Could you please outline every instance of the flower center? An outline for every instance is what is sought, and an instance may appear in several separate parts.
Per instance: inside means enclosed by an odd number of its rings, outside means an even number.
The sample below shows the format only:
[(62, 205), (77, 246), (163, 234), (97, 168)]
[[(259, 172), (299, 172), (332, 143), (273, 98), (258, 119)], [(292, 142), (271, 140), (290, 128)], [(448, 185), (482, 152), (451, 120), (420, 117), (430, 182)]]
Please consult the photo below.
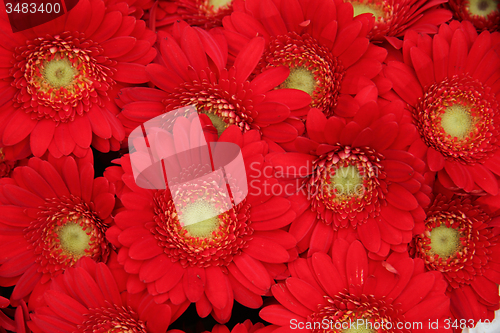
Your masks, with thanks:
[(257, 71), (262, 71), (269, 67), (286, 66), (290, 69), (290, 73), (287, 79), (279, 88), (292, 88), (299, 89), (308, 93), (312, 96), (312, 101), (311, 106), (320, 108), (328, 115), (332, 115), (341, 89), (341, 83), (345, 74), (344, 68), (339, 59), (333, 56), (329, 50), (319, 44), (318, 41), (307, 34), (299, 35), (293, 31), (285, 35), (280, 35), (271, 39), (261, 61), (257, 67)]
[(480, 83), (467, 76), (455, 76), (446, 79), (429, 87), (424, 96), (418, 101), (413, 114), (416, 125), (424, 142), (429, 146), (440, 152), (446, 157), (466, 163), (474, 163), (478, 160), (486, 159), (498, 149), (498, 141), (499, 131), (497, 127), (500, 122), (500, 115), (497, 101), (489, 87), (485, 87)]
[(230, 5), (231, 5), (232, 0), (208, 0), (208, 2), (209, 6), (213, 6), (213, 9), (217, 10), (222, 8), (226, 8)]
[(468, 1), (468, 5), (467, 7), (470, 13), (474, 15), (479, 16), (485, 17), (494, 12), (497, 11), (498, 1), (496, 0), (470, 0)]
[(353, 148), (347, 147), (339, 147), (331, 152), (320, 157), (313, 162), (314, 174), (306, 182), (308, 193), (311, 198), (311, 208), (317, 211), (319, 217), (327, 224), (334, 222), (335, 227), (347, 227), (350, 223), (353, 227), (363, 223), (369, 217), (377, 217), (387, 189), (381, 185), (381, 179), (385, 178), (380, 162), (383, 156), (368, 148)]
[(213, 232), (219, 229), (220, 224), (218, 216), (220, 214), (212, 204), (199, 200), (189, 205), (182, 211), (179, 217), (180, 222), (184, 229), (193, 237), (212, 238), (213, 236)]
[(446, 134), (458, 139), (464, 139), (473, 129), (473, 124), (474, 120), (471, 116), (469, 110), (463, 105), (456, 104), (446, 108), (443, 113), (441, 117), (441, 125), (444, 130)]
[(352, 1), (348, 1), (352, 4), (354, 12), (354, 16), (361, 15), (359, 14), (369, 13), (371, 14), (377, 19), (381, 17), (384, 17), (385, 13), (383, 5), (377, 2), (371, 1), (358, 1), (354, 0)]
[(363, 183), (363, 177), (356, 166), (351, 165), (344, 167), (339, 167), (331, 178), (330, 188), (334, 189), (341, 201), (342, 200), (347, 200), (354, 196), (362, 196), (364, 192)]
[(438, 226), (440, 227), (435, 228), (430, 231), (430, 252), (438, 255), (442, 258), (446, 259), (456, 254), (462, 247), (460, 239), (462, 237), (461, 233), (454, 228), (443, 225)]
[(49, 85), (55, 88), (59, 88), (67, 86), (71, 83), (78, 72), (71, 64), (67, 58), (62, 59), (58, 60), (55, 59), (47, 62), (44, 66), (43, 73), (42, 71), (43, 78), (47, 81)]
[(287, 79), (280, 86), (280, 88), (289, 88), (301, 90), (307, 93), (312, 96), (314, 91), (316, 87), (316, 82), (313, 73), (309, 70), (305, 68), (301, 67), (298, 67), (290, 69), (290, 73)]
[(87, 253), (90, 248), (90, 236), (87, 232), (85, 227), (77, 223), (66, 223), (66, 224), (55, 230), (61, 245), (62, 249), (67, 252), (76, 257), (82, 257)]
[(213, 113), (209, 112), (200, 112), (207, 115), (210, 120), (217, 131), (219, 137), (221, 136), (224, 131), (228, 126), (228, 124), (220, 117)]

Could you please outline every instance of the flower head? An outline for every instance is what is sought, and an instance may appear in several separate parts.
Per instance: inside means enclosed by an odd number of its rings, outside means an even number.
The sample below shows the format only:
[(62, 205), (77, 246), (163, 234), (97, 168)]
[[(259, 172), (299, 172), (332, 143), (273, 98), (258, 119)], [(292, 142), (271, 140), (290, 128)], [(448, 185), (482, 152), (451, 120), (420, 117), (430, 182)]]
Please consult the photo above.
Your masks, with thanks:
[[(311, 99), (307, 94), (289, 89), (278, 91), (273, 89), (286, 79), (288, 73), (286, 68), (277, 68), (266, 71), (252, 80), (248, 79), (264, 49), (264, 40), (258, 37), (252, 40), (237, 57), (233, 66), (227, 68), (227, 47), (224, 40), (200, 29), (179, 24), (175, 26), (179, 34), (170, 35), (165, 34), (160, 43), (161, 57), (158, 64), (147, 65), (147, 72), (154, 84), (161, 89), (130, 88), (122, 90), (120, 104), (124, 107), (120, 116), (128, 130), (140, 125), (143, 121), (184, 106), (195, 105), (198, 111), (208, 116), (220, 134), (230, 125), (236, 125), (243, 131), (258, 129), (265, 138), (281, 144), (293, 141), (299, 132), (303, 130), (303, 124), (292, 116), (296, 113), (306, 112)], [(144, 113), (145, 107), (149, 112)]]
[[(40, 157), (48, 150), (57, 157), (73, 153), (79, 157), (85, 155), (91, 144), (100, 151), (118, 150), (120, 141), (124, 139), (123, 125), (115, 118), (119, 111), (115, 104), (111, 101), (120, 86), (131, 83), (144, 83), (148, 81), (144, 67), (157, 55), (152, 46), (156, 38), (153, 32), (145, 29), (144, 23), (128, 15), (127, 5), (110, 11), (101, 0), (83, 0), (70, 12), (48, 23), (17, 33), (6, 33), (7, 37), (2, 39), (0, 55), (4, 60), (0, 65), (1, 77), (0, 90), (4, 96), (0, 102), (2, 106), (0, 117), (0, 138), (6, 149), (16, 149), (27, 144), (35, 156)], [(7, 18), (2, 17), (0, 23), (2, 31), (9, 31)]]
[[(219, 136), (215, 133), (210, 137), (218, 143), (232, 143), (241, 149), (246, 175), (242, 180), (248, 183), (248, 195), (232, 204), (229, 198), (238, 198), (241, 187), (237, 181), (240, 170), (231, 170), (226, 177), (218, 172), (207, 172), (206, 161), (202, 152), (198, 150), (200, 138), (189, 131), (198, 117), (191, 118), (178, 117), (172, 127), (174, 136), (165, 132), (158, 132), (158, 138), (169, 147), (154, 146), (156, 133), (148, 133), (147, 141), (151, 143), (151, 154), (155, 156), (166, 149), (176, 150), (180, 158), (168, 159), (169, 170), (175, 170), (174, 178), (168, 178), (168, 188), (155, 190), (140, 188), (134, 181), (132, 158), (142, 150), (135, 151), (121, 159), (123, 173), (120, 180), (124, 185), (119, 196), (124, 207), (118, 211), (115, 218), (116, 226), (111, 227), (107, 233), (108, 239), (119, 248), (118, 259), (128, 273), (127, 290), (134, 293), (147, 289), (159, 304), (169, 299), (175, 304), (195, 303), (199, 316), (204, 317), (211, 313), (221, 323), (226, 322), (231, 314), (233, 299), (250, 308), (257, 308), (262, 305), (261, 296), (269, 290), (273, 278), (286, 276), (285, 263), (296, 258), (295, 241), (291, 235), (280, 229), (290, 223), (295, 216), (289, 201), (278, 194), (280, 186), (272, 176), (272, 168), (264, 159), (270, 148), (254, 129), (243, 133), (235, 126), (230, 126)], [(151, 174), (148, 179), (154, 181), (155, 174)], [(226, 190), (226, 184), (230, 185), (231, 193)], [(116, 169), (108, 174), (116, 176)], [(187, 149), (189, 154), (180, 154)], [(202, 176), (205, 181), (197, 181)]]
[(410, 151), (423, 158), (431, 171), (438, 172), (439, 179), (447, 188), (472, 193), (486, 192), (495, 196), (498, 190), (497, 168), (499, 157), (499, 98), (500, 94), (499, 77), (495, 74), (500, 67), (499, 44), (498, 33), (491, 34), (486, 31), (478, 35), (470, 22), (453, 22), (449, 25), (443, 24), (438, 34), (433, 37), (408, 33), (403, 47), (404, 63), (393, 61), (383, 71), (392, 82), (396, 93), (409, 104), (421, 139), (415, 142)]
[(381, 70), (381, 63), (388, 53), (381, 48), (369, 43), (367, 36), (371, 27), (366, 17), (353, 19), (352, 9), (342, 3), (331, 1), (294, 1), (288, 6), (278, 1), (258, 0), (238, 7), (223, 22), (230, 50), (238, 50), (256, 36), (262, 36), (266, 42), (266, 47), (254, 73), (255, 76), (262, 71), (285, 65), (290, 71), (286, 80), (281, 84), (279, 88), (292, 88), (301, 90), (309, 94), (312, 98), (311, 106), (319, 108), (328, 116), (339, 115), (348, 110), (353, 101), (354, 96), (375, 86), (372, 80)]
[(114, 197), (107, 181), (103, 177), (94, 179), (92, 165), (87, 163), (77, 164), (73, 158), (65, 158), (57, 165), (35, 158), (30, 159), (27, 166), (19, 166), (13, 171), (12, 176), (0, 179), (0, 209), (1, 213), (0, 224), (2, 231), (2, 264), (0, 268), (0, 281), (3, 286), (16, 285), (11, 299), (16, 302), (29, 295), (34, 290), (36, 295), (31, 297), (30, 306), (36, 302), (38, 297), (48, 285), (49, 280), (63, 272), (66, 268), (74, 266), (81, 257), (88, 257), (96, 261), (107, 261), (111, 247), (104, 235), (111, 222), (110, 214), (114, 206)]
[(447, 292), (451, 298), (451, 310), (455, 317), (460, 318), (479, 320), (492, 319), (494, 311), (499, 308), (500, 299), (496, 291), (499, 282), (500, 270), (496, 258), (500, 252), (498, 218), (482, 201), (466, 197), (449, 197), (439, 194), (427, 211), (427, 217), (425, 223), (425, 231), (414, 239), (412, 250), (416, 256), (423, 259), (428, 270), (441, 271), (449, 284)]
[[(309, 259), (299, 259), (290, 265), (291, 277), (273, 286), (271, 290), (278, 303), (264, 307), (260, 312), (261, 318), (278, 326), (278, 331), (285, 328), (300, 329), (305, 332), (331, 332), (335, 333), (350, 332), (419, 332), (419, 327), (404, 327), (405, 323), (421, 323), (420, 329), (424, 328), (429, 319), (443, 319), (449, 316), (449, 299), (444, 293), (446, 286), (440, 272), (425, 272), (420, 259), (413, 260), (402, 254), (390, 256), (385, 262), (374, 262), (367, 258), (366, 251), (358, 240), (350, 244), (341, 238), (334, 243), (332, 257), (322, 253), (316, 253)], [(445, 332), (450, 330), (439, 329), (435, 332)]]
[(307, 131), (309, 138), (299, 137), (296, 141), (297, 153), (286, 153), (273, 156), (271, 161), (283, 179), (298, 177), (296, 184), (298, 188), (294, 198), (303, 204), (302, 214), (291, 224), (290, 232), (298, 239), (301, 252), (309, 247), (310, 254), (319, 251), (327, 251), (330, 247), (336, 231), (347, 227), (356, 230), (365, 247), (372, 252), (385, 257), (391, 247), (398, 251), (406, 251), (406, 244), (411, 240), (413, 231), (422, 229), (424, 216), (423, 207), (429, 203), (428, 196), (431, 190), (422, 175), (425, 167), (422, 161), (407, 152), (407, 147), (416, 139), (414, 127), (403, 111), (403, 104), (399, 102), (390, 103), (381, 109), (388, 114), (382, 115), (376, 103), (370, 102), (361, 106), (356, 116), (350, 121), (337, 117), (326, 118), (319, 110), (311, 109), (307, 119)]
[(172, 307), (166, 304), (156, 304), (151, 296), (146, 293), (131, 294), (126, 291), (122, 283), (125, 273), (115, 266), (109, 267), (102, 263), (97, 263), (87, 258), (82, 258), (75, 267), (66, 270), (65, 274), (54, 279), (43, 296), (45, 305), (36, 308), (31, 318), (39, 331), (47, 333), (61, 332), (80, 332), (85, 333), (102, 332), (165, 333), (171, 321), (180, 315), (177, 307)]

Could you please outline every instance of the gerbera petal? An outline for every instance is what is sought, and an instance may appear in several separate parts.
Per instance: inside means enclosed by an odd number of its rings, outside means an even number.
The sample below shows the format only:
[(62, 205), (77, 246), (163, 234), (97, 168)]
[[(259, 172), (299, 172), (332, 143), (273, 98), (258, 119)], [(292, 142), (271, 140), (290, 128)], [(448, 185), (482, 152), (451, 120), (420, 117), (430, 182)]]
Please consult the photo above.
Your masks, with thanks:
[(264, 262), (273, 263), (281, 263), (289, 261), (289, 255), (287, 251), (280, 245), (270, 240), (264, 238), (258, 237), (253, 237), (253, 239), (247, 243), (248, 247), (243, 250), (246, 253), (256, 259)]
[(233, 260), (239, 270), (258, 288), (266, 290), (270, 288), (271, 283), (271, 279), (267, 271), (263, 265), (258, 261), (246, 254), (243, 253), (233, 258)]
[(52, 290), (48, 290), (44, 296), (47, 303), (52, 310), (60, 314), (63, 319), (65, 319), (74, 324), (81, 324), (84, 320), (84, 316), (83, 314), (87, 312), (87, 308), (72, 298), (62, 293)]
[(498, 304), (500, 301), (500, 297), (497, 291), (498, 288), (496, 284), (487, 279), (483, 276), (476, 276), (474, 280), (471, 284), (471, 286), (478, 295), (483, 299), (489, 303), (494, 304)]
[(140, 64), (120, 62), (115, 65), (115, 67), (117, 70), (113, 78), (114, 79), (121, 82), (128, 83), (136, 84), (145, 83), (149, 81), (149, 77), (146, 73), (146, 66)]
[(386, 196), (388, 202), (395, 207), (404, 210), (409, 211), (417, 208), (419, 205), (417, 201), (413, 195), (406, 189), (402, 186), (396, 183), (392, 183), (394, 184), (389, 185), (389, 190)]
[(401, 304), (401, 308), (403, 312), (407, 312), (421, 301), (431, 290), (435, 282), (435, 278), (433, 274), (429, 272), (414, 276), (412, 280), (408, 284), (405, 289), (394, 301)]
[(359, 286), (363, 285), (368, 275), (368, 261), (367, 257), (366, 252), (363, 246), (359, 241), (354, 241), (350, 246), (348, 250), (346, 264), (346, 272), (348, 280), (349, 289), (351, 293), (355, 293), (359, 291)]
[(132, 259), (139, 260), (143, 260), (150, 259), (154, 257), (163, 253), (163, 251), (160, 247), (156, 245), (157, 243), (156, 239), (151, 235), (150, 236), (146, 236), (132, 244), (129, 251), (129, 255)]
[(20, 142), (26, 138), (30, 134), (37, 124), (37, 122), (31, 119), (31, 118), (27, 113), (22, 111), (17, 111), (12, 117), (6, 126), (3, 135), (3, 144), (8, 146), (16, 144)]
[(245, 48), (241, 50), (235, 60), (234, 66), (236, 70), (236, 74), (235, 76), (236, 82), (240, 83), (246, 81), (249, 76), (254, 70), (260, 59), (264, 50), (265, 42), (263, 38), (259, 37), (255, 37), (249, 42)]
[(458, 29), (454, 32), (450, 46), (450, 50), (448, 68), (448, 75), (450, 76), (463, 73), (465, 69), (467, 58), (467, 54), (468, 48), (465, 35), (462, 30)]
[(380, 231), (377, 223), (372, 219), (368, 219), (365, 223), (361, 224), (357, 228), (358, 234), (361, 241), (366, 248), (368, 250), (375, 253), (379, 251), (381, 246), (381, 242)]
[[(207, 291), (208, 289), (208, 283), (206, 283), (206, 278), (205, 269), (197, 267), (188, 267), (183, 277), (183, 286), (186, 293), (187, 299), (191, 302), (196, 302), (200, 300), (205, 290), (205, 285), (207, 285)], [(213, 273), (212, 275), (208, 278), (213, 278)], [(223, 280), (218, 279), (218, 283)], [(215, 305), (210, 298), (208, 299)]]
[(218, 267), (212, 266), (205, 268), (206, 278), (206, 283), (205, 292), (207, 297), (213, 305), (215, 307), (221, 309), (225, 308), (228, 304), (229, 300), (228, 287), (229, 282), (226, 275), (222, 273), (221, 269)]

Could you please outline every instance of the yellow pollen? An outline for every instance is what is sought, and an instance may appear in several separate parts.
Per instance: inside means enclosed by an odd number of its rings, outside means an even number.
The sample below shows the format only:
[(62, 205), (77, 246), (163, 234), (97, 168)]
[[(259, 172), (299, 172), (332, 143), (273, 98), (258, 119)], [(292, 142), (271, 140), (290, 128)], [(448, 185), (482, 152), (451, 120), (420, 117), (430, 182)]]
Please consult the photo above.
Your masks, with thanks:
[(212, 124), (217, 130), (219, 138), (221, 135), (228, 126), (228, 124), (220, 117), (210, 112), (201, 112), (207, 115), (212, 123)]
[(80, 224), (72, 222), (68, 222), (56, 231), (58, 237), (61, 245), (62, 249), (71, 254), (77, 257), (80, 257), (86, 255), (86, 250), (89, 250), (90, 246), (90, 236), (83, 228)]
[(314, 75), (311, 71), (305, 68), (301, 67), (290, 68), (290, 73), (288, 77), (280, 86), (280, 88), (289, 88), (301, 90), (307, 93), (312, 96), (313, 93), (317, 85)]
[(358, 195), (356, 196), (362, 195), (364, 191), (363, 182), (363, 178), (356, 166), (349, 165), (345, 167), (339, 167), (331, 178), (331, 188), (336, 190), (337, 197), (339, 197), (344, 200), (348, 199), (353, 196)]
[(446, 134), (461, 140), (465, 138), (469, 134), (473, 127), (473, 118), (470, 113), (468, 109), (464, 106), (459, 104), (455, 104), (446, 108), (444, 112), (441, 116), (441, 125)]
[(446, 225), (441, 225), (433, 229), (430, 233), (430, 237), (431, 254), (436, 254), (442, 258), (446, 259), (452, 256), (458, 252), (461, 248), (461, 243), (460, 239), (461, 235), (459, 231), (451, 227), (447, 227)]
[(384, 12), (382, 8), (381, 7), (374, 4), (362, 2), (363, 1), (357, 1), (353, 0), (355, 1), (348, 1), (353, 5), (354, 15), (355, 16), (366, 13), (370, 13), (376, 18), (382, 17), (384, 16)]
[(219, 229), (220, 222), (218, 217), (219, 213), (213, 205), (202, 200), (199, 200), (187, 205), (180, 216), (181, 225), (192, 237), (211, 238), (213, 237), (213, 232)]
[(64, 87), (72, 83), (77, 71), (67, 59), (63, 58), (58, 60), (54, 59), (45, 63), (43, 71), (43, 76), (47, 83), (54, 88), (59, 88)]
[(208, 2), (209, 6), (213, 6), (213, 9), (218, 10), (216, 9), (227, 8), (231, 4), (232, 0), (208, 0)]
[(489, 15), (491, 13), (497, 11), (498, 1), (499, 0), (469, 0), (467, 7), (470, 13), (474, 15), (479, 16), (485, 17)]

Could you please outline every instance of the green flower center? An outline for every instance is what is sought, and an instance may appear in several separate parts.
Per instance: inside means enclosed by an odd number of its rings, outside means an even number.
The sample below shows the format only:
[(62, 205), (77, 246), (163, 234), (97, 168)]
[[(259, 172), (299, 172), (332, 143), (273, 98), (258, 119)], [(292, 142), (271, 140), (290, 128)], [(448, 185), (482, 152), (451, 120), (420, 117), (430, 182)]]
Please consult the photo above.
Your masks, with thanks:
[(44, 68), (42, 73), (43, 77), (47, 83), (51, 86), (56, 89), (70, 85), (73, 81), (78, 72), (72, 65), (66, 57), (61, 59), (54, 59), (45, 63)]
[(431, 248), (430, 252), (439, 256), (445, 259), (450, 257), (460, 251), (462, 245), (460, 239), (461, 233), (454, 228), (445, 225), (441, 225), (431, 230), (429, 238), (430, 238), (430, 244)]
[(312, 96), (313, 93), (316, 88), (317, 84), (313, 73), (309, 70), (303, 67), (296, 67), (290, 69), (290, 73), (288, 77), (280, 86), (280, 88), (288, 88), (297, 89), (305, 92)]
[(384, 12), (383, 8), (379, 5), (372, 3), (368, 3), (361, 1), (357, 1), (353, 0), (355, 1), (348, 1), (352, 4), (354, 12), (354, 16), (356, 16), (362, 14), (368, 13), (372, 14), (375, 18), (383, 17), (384, 16)]
[(468, 6), (467, 6), (470, 13), (474, 15), (485, 17), (489, 15), (491, 13), (497, 10), (498, 0), (469, 0)]
[(209, 6), (213, 6), (213, 9), (217, 9), (216, 10), (224, 7), (226, 8), (231, 4), (232, 0), (208, 0), (208, 2)]
[(212, 124), (216, 129), (218, 133), (219, 138), (221, 135), (225, 130), (228, 126), (228, 125), (222, 118), (218, 116), (213, 113), (209, 112), (202, 112), (200, 113), (206, 114), (212, 123)]
[(356, 166), (349, 165), (349, 166), (340, 167), (336, 169), (335, 174), (331, 177), (331, 181), (330, 188), (334, 189), (337, 196), (342, 200), (346, 200), (353, 196), (358, 196), (362, 195), (364, 191), (363, 182), (363, 177)]
[(183, 228), (193, 237), (208, 238), (212, 238), (213, 232), (219, 229), (220, 222), (218, 217), (219, 213), (213, 205), (202, 200), (199, 200), (187, 205), (180, 216), (179, 219)]
[(465, 138), (470, 133), (473, 128), (474, 120), (469, 111), (465, 106), (459, 104), (455, 104), (450, 106), (446, 108), (441, 116), (441, 125), (446, 134), (451, 136), (460, 140)]
[(56, 232), (58, 239), (59, 239), (61, 248), (66, 252), (71, 254), (75, 257), (80, 257), (85, 256), (90, 248), (91, 237), (83, 227), (83, 226), (77, 223), (73, 222), (69, 222), (60, 227)]

